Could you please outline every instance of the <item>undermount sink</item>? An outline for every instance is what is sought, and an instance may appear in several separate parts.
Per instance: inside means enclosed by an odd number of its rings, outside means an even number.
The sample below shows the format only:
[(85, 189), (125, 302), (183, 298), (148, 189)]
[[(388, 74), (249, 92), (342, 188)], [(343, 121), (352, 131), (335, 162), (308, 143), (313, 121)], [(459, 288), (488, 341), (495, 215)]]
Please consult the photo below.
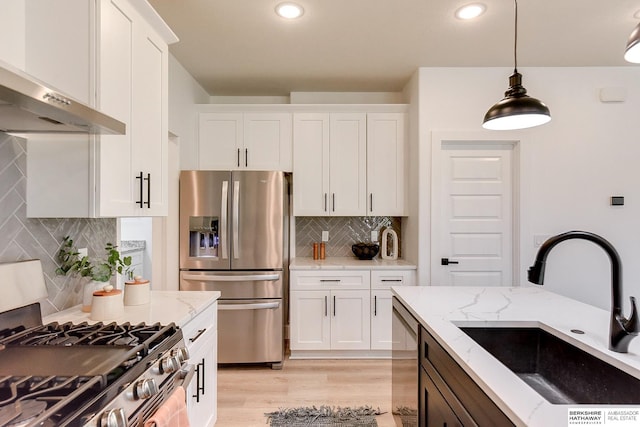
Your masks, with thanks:
[(552, 404), (640, 404), (640, 379), (629, 374), (538, 327), (466, 327), (459, 327), (466, 334)]

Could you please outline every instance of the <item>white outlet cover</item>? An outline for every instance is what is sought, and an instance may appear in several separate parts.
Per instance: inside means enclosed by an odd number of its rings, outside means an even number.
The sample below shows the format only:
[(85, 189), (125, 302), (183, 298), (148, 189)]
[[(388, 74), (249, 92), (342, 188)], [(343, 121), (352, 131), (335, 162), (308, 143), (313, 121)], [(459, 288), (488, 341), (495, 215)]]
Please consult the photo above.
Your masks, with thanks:
[(322, 241), (324, 242), (328, 242), (329, 238), (329, 232), (327, 231), (322, 231)]
[(80, 258), (87, 256), (88, 256), (88, 248), (79, 248), (78, 251)]
[(378, 238), (378, 231), (376, 230), (372, 230), (371, 233), (371, 241), (373, 242), (377, 242)]

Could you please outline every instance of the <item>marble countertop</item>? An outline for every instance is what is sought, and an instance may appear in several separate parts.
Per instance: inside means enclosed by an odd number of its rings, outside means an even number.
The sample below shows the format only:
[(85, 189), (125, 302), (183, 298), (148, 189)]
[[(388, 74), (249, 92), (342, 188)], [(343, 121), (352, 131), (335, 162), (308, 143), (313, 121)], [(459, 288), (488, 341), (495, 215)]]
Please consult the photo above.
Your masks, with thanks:
[[(134, 306), (125, 306), (124, 314), (120, 317), (110, 320), (120, 323), (128, 322), (135, 323), (156, 323), (167, 324), (173, 322), (178, 326), (182, 327), (198, 314), (216, 301), (220, 296), (220, 292), (190, 291), (151, 291), (151, 299), (149, 304)], [(45, 317), (42, 323), (59, 322), (66, 322), (79, 323), (83, 322), (96, 323), (89, 318), (89, 313), (82, 312), (80, 306), (76, 306)]]
[[(516, 425), (525, 426), (568, 426), (568, 409), (625, 407), (622, 405), (562, 405), (549, 403), (460, 330), (457, 326), (495, 326), (498, 321), (501, 326), (538, 326), (632, 375), (640, 379), (640, 337), (631, 342), (628, 353), (622, 354), (608, 350), (609, 322), (609, 312), (547, 291), (541, 287), (526, 285), (514, 288), (494, 287), (446, 287), (428, 286), (391, 288), (393, 293), (449, 353)], [(572, 333), (571, 328), (585, 331), (582, 335)], [(627, 307), (625, 314), (630, 315)]]
[(392, 260), (387, 260), (377, 257), (371, 260), (360, 260), (355, 257), (330, 257), (323, 260), (315, 260), (310, 257), (298, 257), (292, 259), (289, 266), (290, 270), (321, 270), (326, 269), (333, 270), (337, 269), (352, 270), (367, 270), (380, 269), (384, 270), (401, 269), (405, 270), (416, 269), (416, 265), (410, 263), (402, 259)]
[(146, 241), (142, 240), (122, 240), (119, 248), (122, 253), (132, 252), (133, 251), (140, 251), (145, 250), (146, 246)]

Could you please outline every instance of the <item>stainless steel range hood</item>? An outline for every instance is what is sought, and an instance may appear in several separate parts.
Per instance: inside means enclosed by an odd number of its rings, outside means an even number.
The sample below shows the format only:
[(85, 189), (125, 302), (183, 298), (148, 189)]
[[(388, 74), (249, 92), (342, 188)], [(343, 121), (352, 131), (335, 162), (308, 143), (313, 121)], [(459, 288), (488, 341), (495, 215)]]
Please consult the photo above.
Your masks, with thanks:
[(38, 133), (42, 134), (53, 133), (114, 134), (124, 135), (126, 131), (125, 124), (69, 97), (45, 86), (22, 72), (5, 67), (0, 62), (0, 131), (19, 134), (28, 133)]

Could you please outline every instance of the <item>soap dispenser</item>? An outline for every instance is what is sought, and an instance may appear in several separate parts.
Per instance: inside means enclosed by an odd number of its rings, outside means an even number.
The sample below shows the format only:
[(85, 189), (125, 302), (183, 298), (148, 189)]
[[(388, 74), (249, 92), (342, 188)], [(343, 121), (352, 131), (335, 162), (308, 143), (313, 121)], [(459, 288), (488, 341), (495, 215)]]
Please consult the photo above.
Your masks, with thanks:
[[(398, 256), (398, 238), (396, 233), (393, 229), (389, 228), (385, 228), (382, 234), (381, 244), (382, 248), (381, 255), (382, 259), (396, 260)], [(392, 248), (391, 253), (389, 253), (389, 243), (391, 243)], [(391, 242), (388, 240), (391, 239)]]

